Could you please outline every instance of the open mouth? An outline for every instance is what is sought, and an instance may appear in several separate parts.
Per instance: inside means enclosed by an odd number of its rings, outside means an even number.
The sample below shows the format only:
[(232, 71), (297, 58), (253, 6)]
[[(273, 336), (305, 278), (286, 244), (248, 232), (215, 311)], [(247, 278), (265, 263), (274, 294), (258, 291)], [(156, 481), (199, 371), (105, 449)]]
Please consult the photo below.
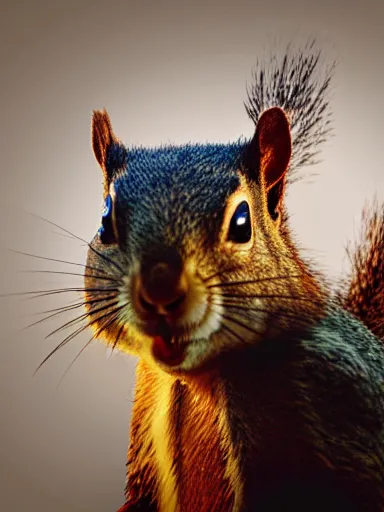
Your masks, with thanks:
[(185, 359), (186, 347), (186, 343), (181, 341), (178, 337), (174, 336), (166, 338), (163, 336), (155, 336), (153, 339), (152, 351), (154, 358), (161, 362), (170, 366), (177, 366), (181, 364)]
[(175, 326), (171, 326), (165, 318), (159, 318), (154, 325), (148, 323), (145, 327), (146, 332), (152, 339), (152, 356), (158, 361), (169, 366), (175, 366), (179, 365), (184, 361), (186, 354), (186, 348), (188, 343), (189, 335), (186, 329), (181, 329)]

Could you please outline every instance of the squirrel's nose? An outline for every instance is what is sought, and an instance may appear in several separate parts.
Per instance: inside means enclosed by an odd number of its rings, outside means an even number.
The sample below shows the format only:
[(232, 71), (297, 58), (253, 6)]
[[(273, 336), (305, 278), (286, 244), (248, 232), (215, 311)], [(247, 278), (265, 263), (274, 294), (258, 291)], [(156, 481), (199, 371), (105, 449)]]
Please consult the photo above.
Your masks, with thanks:
[(142, 266), (140, 274), (136, 281), (136, 295), (138, 307), (145, 313), (154, 313), (166, 315), (175, 314), (181, 310), (187, 295), (187, 281), (182, 269), (181, 261), (159, 261), (148, 264)]

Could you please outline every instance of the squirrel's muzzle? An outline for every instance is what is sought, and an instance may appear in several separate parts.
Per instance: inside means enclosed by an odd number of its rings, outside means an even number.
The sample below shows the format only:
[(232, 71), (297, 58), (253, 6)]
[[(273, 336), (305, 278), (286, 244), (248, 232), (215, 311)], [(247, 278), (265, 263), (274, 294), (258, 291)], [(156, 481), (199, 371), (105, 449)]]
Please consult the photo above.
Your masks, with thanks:
[(135, 281), (134, 290), (136, 305), (140, 313), (149, 314), (157, 314), (174, 316), (182, 311), (184, 302), (187, 296), (188, 284), (186, 277), (183, 271), (183, 266), (181, 258), (174, 249), (168, 249), (160, 252), (155, 256), (147, 257), (141, 264), (140, 272)]

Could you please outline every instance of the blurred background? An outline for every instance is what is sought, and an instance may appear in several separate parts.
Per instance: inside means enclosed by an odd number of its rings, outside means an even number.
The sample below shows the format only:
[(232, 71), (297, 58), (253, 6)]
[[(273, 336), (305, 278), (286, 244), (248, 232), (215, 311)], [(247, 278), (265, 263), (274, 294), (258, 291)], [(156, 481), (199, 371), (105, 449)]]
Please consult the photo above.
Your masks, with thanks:
[[(311, 257), (333, 280), (349, 268), (344, 249), (346, 242), (358, 237), (361, 208), (375, 194), (384, 201), (383, 143), (384, 37), (383, 26), (384, 4), (375, 0), (354, 3), (348, 0), (313, 2), (302, 0), (165, 2), (33, 1), (2, 1), (0, 9), (0, 129), (1, 179), (0, 266), (1, 294), (83, 285), (81, 276), (29, 272), (37, 270), (80, 273), (82, 267), (14, 254), (9, 249), (80, 264), (85, 262), (86, 244), (38, 218), (42, 217), (89, 241), (99, 226), (102, 197), (102, 176), (90, 148), (90, 121), (92, 109), (107, 108), (117, 135), (126, 143), (149, 145), (171, 142), (229, 141), (253, 135), (253, 126), (244, 111), (245, 85), (258, 58), (271, 50), (315, 36), (324, 50), (325, 61), (338, 60), (331, 98), (335, 132), (321, 152), (322, 162), (315, 167), (301, 170), (305, 179), (287, 191), (291, 222), (306, 256)], [(72, 329), (45, 336), (79, 314), (77, 309), (25, 330), (26, 326), (45, 316), (38, 313), (80, 300), (78, 294), (72, 293), (30, 299), (25, 296), (0, 298), (1, 326), (0, 377), (0, 509), (9, 512), (114, 512), (124, 501), (125, 465), (135, 365), (135, 358), (109, 353), (101, 343), (92, 342), (66, 374), (67, 368), (92, 335), (87, 330), (58, 352), (33, 376), (38, 365)]]

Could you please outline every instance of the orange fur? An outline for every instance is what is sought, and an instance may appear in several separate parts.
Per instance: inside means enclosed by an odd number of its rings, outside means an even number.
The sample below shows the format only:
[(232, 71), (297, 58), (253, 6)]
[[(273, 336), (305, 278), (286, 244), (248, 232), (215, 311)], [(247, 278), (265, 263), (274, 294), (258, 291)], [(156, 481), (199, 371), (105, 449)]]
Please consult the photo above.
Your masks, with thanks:
[[(224, 453), (220, 428), (220, 408), (216, 391), (217, 383), (201, 392), (187, 384), (182, 384), (175, 379), (172, 387), (174, 400), (169, 411), (169, 429), (170, 451), (176, 474), (177, 489), (183, 491), (179, 493), (179, 510), (185, 510), (207, 512), (214, 510), (227, 511), (232, 510), (233, 496), (230, 479), (226, 477), (226, 458)], [(153, 412), (156, 406), (155, 401), (156, 394), (155, 390), (160, 384), (161, 377), (159, 373), (149, 368), (144, 362), (139, 361), (137, 371), (136, 393), (131, 426), (131, 440), (128, 454), (127, 487), (127, 499), (135, 499), (159, 489), (154, 459), (154, 446), (149, 425), (153, 418)], [(211, 485), (205, 485), (208, 479)]]

